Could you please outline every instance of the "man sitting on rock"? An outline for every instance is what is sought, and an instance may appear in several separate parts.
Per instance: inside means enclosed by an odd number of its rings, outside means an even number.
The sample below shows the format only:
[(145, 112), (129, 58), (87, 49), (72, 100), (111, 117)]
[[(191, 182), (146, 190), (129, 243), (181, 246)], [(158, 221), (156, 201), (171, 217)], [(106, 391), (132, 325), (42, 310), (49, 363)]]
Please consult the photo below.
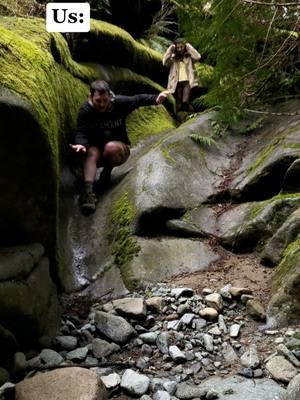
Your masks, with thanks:
[[(79, 110), (75, 140), (75, 144), (71, 145), (72, 149), (78, 153), (86, 153), (83, 170), (84, 180), (84, 190), (80, 198), (82, 212), (86, 215), (93, 213), (96, 209), (96, 197), (94, 191), (100, 193), (107, 187), (110, 181), (110, 177), (113, 167), (121, 165), (128, 159), (130, 152), (129, 147), (130, 143), (126, 129), (125, 121), (128, 114), (140, 106), (155, 105), (161, 104), (166, 98), (167, 94), (163, 92), (157, 95), (143, 94), (132, 96), (115, 95), (111, 92), (108, 82), (101, 80), (97, 80), (92, 83), (90, 87), (90, 95), (89, 100), (84, 103)], [(97, 167), (103, 166), (103, 170), (98, 181), (94, 183), (96, 177)]]

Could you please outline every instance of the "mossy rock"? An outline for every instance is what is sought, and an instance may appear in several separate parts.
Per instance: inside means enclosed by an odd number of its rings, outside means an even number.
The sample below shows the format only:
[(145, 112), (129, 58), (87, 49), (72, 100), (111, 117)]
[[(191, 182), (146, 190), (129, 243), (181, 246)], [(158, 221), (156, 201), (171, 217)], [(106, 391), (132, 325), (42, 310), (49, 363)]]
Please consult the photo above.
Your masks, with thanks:
[[(61, 34), (46, 33), (44, 20), (39, 18), (0, 17), (0, 52), (1, 60), (0, 83), (0, 110), (2, 122), (1, 139), (1, 170), (6, 172), (1, 178), (1, 237), (5, 238), (5, 244), (13, 244), (38, 241), (42, 238), (47, 250), (56, 248), (58, 197), (58, 185), (62, 152), (72, 139), (78, 109), (88, 95), (88, 83), (97, 78), (107, 79), (114, 82), (116, 91), (121, 88), (126, 94), (145, 92), (158, 92), (163, 89), (158, 84), (127, 69), (123, 70), (114, 66), (105, 67), (94, 64), (80, 65), (72, 59), (67, 42)], [(129, 132), (133, 131), (134, 142), (141, 136), (175, 125), (163, 106), (148, 110), (139, 110), (129, 124)], [(55, 251), (51, 252), (53, 259), (59, 255)], [(144, 123), (146, 129), (142, 129)]]
[(10, 0), (0, 0), (0, 15), (11, 16), (35, 16), (39, 15), (42, 16), (45, 10), (44, 6), (35, 0), (24, 0), (20, 1)]
[(261, 256), (261, 260), (262, 264), (272, 266), (276, 265), (280, 262), (284, 252), (288, 245), (294, 241), (297, 237), (300, 232), (300, 210), (299, 208), (291, 214), (284, 222), (280, 228), (274, 234), (265, 247)]
[[(221, 243), (231, 249), (247, 251), (255, 249), (262, 250), (268, 239), (270, 239), (286, 220), (300, 205), (300, 193), (293, 195), (288, 194), (284, 195), (278, 195), (266, 201), (253, 203), (245, 203), (239, 207), (243, 207), (248, 204), (241, 222), (238, 218), (237, 221), (237, 225), (227, 231), (221, 238)], [(231, 218), (234, 222), (234, 209), (228, 212), (232, 214)]]
[(89, 33), (76, 35), (71, 36), (74, 59), (83, 62), (94, 62), (98, 64), (113, 65), (124, 68), (129, 68), (142, 75), (148, 77), (166, 87), (168, 71), (162, 64), (162, 55), (154, 50), (150, 49), (135, 41), (131, 35), (122, 29), (116, 26), (103, 21), (91, 20), (91, 28)]
[[(1, 200), (1, 235), (9, 244), (39, 241), (43, 237), (43, 243), (48, 249), (56, 247), (57, 202), (60, 148), (64, 139), (73, 130), (77, 111), (81, 102), (86, 98), (87, 86), (54, 60), (50, 50), (52, 36), (45, 31), (44, 22), (38, 18), (33, 20), (3, 17), (0, 20), (0, 52), (1, 60), (0, 83), (0, 112), (2, 121), (1, 140), (1, 170), (7, 172), (1, 176), (2, 193)], [(13, 28), (19, 23), (17, 33)], [(22, 26), (24, 33), (21, 35)], [(28, 39), (31, 34), (33, 39)]]
[(300, 291), (300, 236), (299, 234), (295, 241), (288, 246), (284, 253), (284, 256), (280, 264), (277, 267), (273, 279), (272, 289), (273, 295), (268, 307), (268, 317), (275, 320), (277, 325), (286, 325), (300, 322), (300, 299), (299, 295)]

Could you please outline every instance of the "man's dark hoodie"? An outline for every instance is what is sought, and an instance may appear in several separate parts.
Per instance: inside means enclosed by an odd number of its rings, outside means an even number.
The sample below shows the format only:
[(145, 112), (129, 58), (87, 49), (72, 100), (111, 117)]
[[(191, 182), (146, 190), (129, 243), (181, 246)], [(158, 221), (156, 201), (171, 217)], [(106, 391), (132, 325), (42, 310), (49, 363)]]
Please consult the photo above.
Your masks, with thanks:
[(133, 96), (127, 96), (119, 95), (113, 96), (108, 108), (105, 112), (98, 112), (93, 106), (91, 101), (85, 102), (80, 108), (77, 121), (77, 127), (75, 137), (75, 144), (80, 144), (86, 146), (95, 146), (103, 148), (106, 143), (110, 141), (120, 141), (126, 144), (130, 144), (126, 128), (126, 117), (134, 110), (141, 106), (157, 105), (156, 101), (157, 95), (140, 94)]

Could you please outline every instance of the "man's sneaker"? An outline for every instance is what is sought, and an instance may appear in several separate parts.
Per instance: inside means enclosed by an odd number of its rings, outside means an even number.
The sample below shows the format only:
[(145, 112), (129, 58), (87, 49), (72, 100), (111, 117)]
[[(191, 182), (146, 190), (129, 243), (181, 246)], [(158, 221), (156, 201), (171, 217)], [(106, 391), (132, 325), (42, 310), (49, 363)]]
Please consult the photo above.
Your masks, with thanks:
[(93, 192), (89, 192), (87, 193), (83, 193), (80, 198), (81, 208), (82, 213), (85, 215), (89, 215), (96, 211), (96, 197), (94, 193)]
[(101, 194), (104, 193), (105, 189), (106, 191), (110, 185), (111, 179), (111, 169), (105, 168), (103, 168), (103, 169), (98, 180), (94, 184), (94, 190), (97, 194)]

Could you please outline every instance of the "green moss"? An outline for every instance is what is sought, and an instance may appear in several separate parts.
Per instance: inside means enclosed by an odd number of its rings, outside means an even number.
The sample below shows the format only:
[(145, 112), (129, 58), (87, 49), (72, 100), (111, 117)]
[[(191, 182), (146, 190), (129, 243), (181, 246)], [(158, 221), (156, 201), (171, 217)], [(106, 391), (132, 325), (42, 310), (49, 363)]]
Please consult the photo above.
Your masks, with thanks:
[(95, 62), (102, 64), (109, 64), (129, 68), (138, 73), (149, 77), (159, 83), (165, 84), (167, 76), (167, 70), (162, 67), (162, 55), (154, 50), (150, 49), (135, 41), (131, 35), (122, 29), (116, 26), (103, 21), (91, 20), (91, 29), (89, 34), (91, 38), (89, 43), (90, 53), (95, 55)]
[(175, 122), (163, 105), (155, 106), (142, 107), (130, 114), (127, 119), (127, 124), (129, 137), (133, 146), (141, 140), (153, 135), (160, 133), (165, 130), (175, 128)]
[[(53, 162), (58, 172), (58, 146), (61, 138), (61, 134), (73, 128), (77, 112), (80, 105), (86, 97), (87, 91), (87, 86), (79, 80), (77, 80), (60, 65), (56, 63), (49, 51), (51, 36), (45, 32), (45, 28), (41, 21), (28, 20), (30, 29), (27, 30), (27, 24), (23, 25), (24, 35), (9, 29), (13, 29), (15, 25), (15, 19), (4, 18), (1, 22), (0, 31), (0, 55), (1, 59), (0, 80), (1, 84), (31, 104), (49, 144), (49, 153), (53, 155)], [(29, 30), (35, 40), (28, 40)], [(21, 19), (20, 23), (25, 22)]]
[(299, 198), (300, 200), (300, 193), (294, 193), (292, 194), (279, 194), (275, 196), (270, 199), (260, 202), (250, 207), (250, 209), (247, 215), (247, 220), (251, 220), (256, 218), (266, 207), (267, 206), (272, 203), (278, 202), (280, 203), (286, 200), (291, 199)]
[(129, 194), (126, 192), (113, 204), (111, 218), (113, 226), (113, 238), (112, 253), (114, 257), (114, 264), (120, 269), (123, 280), (125, 284), (129, 289), (135, 284), (128, 274), (128, 269), (127, 269), (129, 262), (140, 252), (140, 247), (137, 242), (132, 236), (131, 230), (131, 226), (134, 220), (136, 214), (136, 210), (129, 199)]
[(276, 148), (280, 145), (284, 138), (285, 137), (281, 136), (277, 138), (272, 142), (272, 143), (263, 150), (262, 150), (254, 163), (248, 168), (247, 173), (251, 174), (252, 173), (265, 162), (266, 159), (273, 153)]
[(266, 116), (265, 116), (258, 118), (250, 124), (244, 128), (240, 130), (240, 134), (250, 134), (255, 130), (263, 127), (263, 124), (266, 119)]
[(293, 149), (300, 150), (300, 144), (296, 143), (291, 143), (293, 144), (286, 144), (283, 146), (284, 148)]
[(276, 269), (275, 273), (273, 277), (272, 290), (275, 291), (282, 286), (283, 282), (291, 271), (295, 268), (299, 267), (300, 253), (300, 233), (295, 240), (287, 247), (284, 253), (282, 260)]
[(175, 151), (178, 147), (178, 143), (171, 143), (169, 144), (163, 144), (160, 149), (165, 159), (171, 163), (171, 164), (175, 164), (176, 162), (175, 158), (170, 154), (173, 153), (173, 155)]

